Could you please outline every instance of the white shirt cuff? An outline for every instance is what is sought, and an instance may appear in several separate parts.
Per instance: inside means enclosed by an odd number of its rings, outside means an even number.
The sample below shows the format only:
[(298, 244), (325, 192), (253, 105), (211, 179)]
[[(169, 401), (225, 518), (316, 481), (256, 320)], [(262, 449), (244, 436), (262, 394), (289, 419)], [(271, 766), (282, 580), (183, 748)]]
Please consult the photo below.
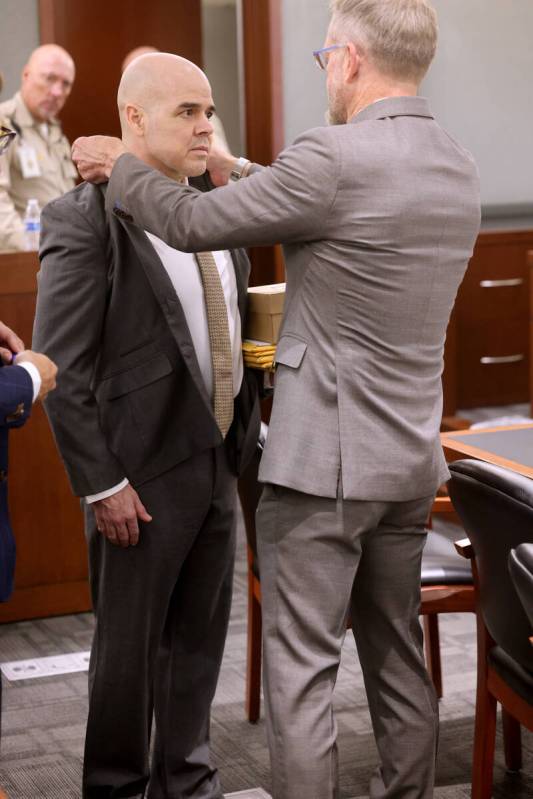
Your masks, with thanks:
[(26, 370), (29, 374), (32, 380), (33, 386), (33, 397), (32, 402), (35, 402), (39, 394), (41, 387), (42, 380), (38, 369), (34, 364), (27, 361), (22, 362), (17, 364)]
[(117, 493), (124, 488), (129, 484), (129, 480), (125, 477), (120, 483), (108, 489), (93, 495), (89, 495), (85, 497), (86, 504), (91, 504), (97, 501), (105, 499)]

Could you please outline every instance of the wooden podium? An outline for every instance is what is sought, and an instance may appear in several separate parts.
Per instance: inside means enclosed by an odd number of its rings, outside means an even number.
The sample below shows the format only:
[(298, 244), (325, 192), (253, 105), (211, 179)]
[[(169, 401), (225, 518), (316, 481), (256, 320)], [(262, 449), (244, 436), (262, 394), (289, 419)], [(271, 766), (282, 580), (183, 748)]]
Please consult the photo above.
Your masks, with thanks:
[[(83, 518), (79, 501), (72, 493), (41, 403), (36, 403), (25, 426), (10, 433), (9, 482), (8, 486), (10, 515), (17, 543), (17, 561), (14, 592), (8, 603), (0, 603), (0, 623), (90, 610), (91, 605), (87, 574), (87, 559), (83, 528)], [(39, 266), (37, 253), (0, 253), (0, 320), (16, 331), (30, 349), (36, 296), (36, 277)]]

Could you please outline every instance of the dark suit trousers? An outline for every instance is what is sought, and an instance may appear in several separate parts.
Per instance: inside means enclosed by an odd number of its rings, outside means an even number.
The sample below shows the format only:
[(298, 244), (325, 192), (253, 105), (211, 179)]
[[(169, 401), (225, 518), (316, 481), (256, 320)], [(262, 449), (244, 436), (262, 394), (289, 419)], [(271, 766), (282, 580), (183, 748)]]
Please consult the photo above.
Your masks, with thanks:
[[(139, 545), (124, 549), (110, 544), (96, 529), (92, 509), (85, 508), (92, 591), (96, 621), (89, 676), (89, 712), (85, 749), (83, 796), (87, 799), (112, 799), (141, 795), (149, 782), (147, 794), (151, 799), (221, 799), (222, 791), (209, 755), (209, 715), (219, 673), (230, 610), (235, 542), (235, 517), (236, 479), (230, 472), (223, 446), (193, 457), (138, 489), (142, 501), (154, 520), (141, 526)], [(149, 768), (149, 751), (153, 713), (156, 727), (152, 764)]]

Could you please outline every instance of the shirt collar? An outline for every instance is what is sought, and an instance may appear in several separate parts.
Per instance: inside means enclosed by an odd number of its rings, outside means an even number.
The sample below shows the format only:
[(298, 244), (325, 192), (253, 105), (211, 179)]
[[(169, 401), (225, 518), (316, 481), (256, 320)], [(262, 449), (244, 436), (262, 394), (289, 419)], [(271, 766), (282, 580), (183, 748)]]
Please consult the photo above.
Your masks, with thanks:
[[(19, 91), (14, 95), (15, 107), (15, 111), (14, 116), (16, 121), (20, 128), (28, 128), (30, 127), (39, 129), (39, 127), (42, 123), (34, 118), (27, 107)], [(59, 128), (59, 121), (56, 119), (51, 119), (47, 121), (50, 133), (54, 127)]]
[(432, 119), (434, 118), (426, 98), (414, 96), (404, 96), (400, 97), (390, 97), (381, 99), (367, 106), (349, 120), (349, 124), (355, 124), (365, 121), (369, 121), (399, 116), (411, 116), (424, 117)]

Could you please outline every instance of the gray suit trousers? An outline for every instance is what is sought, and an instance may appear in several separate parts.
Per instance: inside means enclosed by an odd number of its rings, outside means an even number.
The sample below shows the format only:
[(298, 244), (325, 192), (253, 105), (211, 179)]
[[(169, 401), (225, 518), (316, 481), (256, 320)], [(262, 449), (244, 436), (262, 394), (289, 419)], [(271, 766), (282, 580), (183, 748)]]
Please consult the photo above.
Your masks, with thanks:
[(406, 502), (351, 501), (312, 496), (279, 486), (265, 485), (257, 516), (264, 638), (264, 681), (269, 746), (271, 755), (274, 799), (330, 799), (338, 796), (336, 725), (332, 710), (332, 697), (349, 613), (352, 619), (354, 635), (363, 672), (373, 728), (381, 763), (371, 782), (370, 799), (432, 799), (439, 713), (435, 693), (424, 664), (419, 616), (421, 557), (426, 538), (425, 525), (433, 497)]
[[(220, 667), (230, 611), (234, 555), (236, 479), (229, 470), (224, 446), (202, 452), (138, 488), (140, 498), (153, 518), (149, 524), (141, 524), (139, 545), (124, 549), (110, 544), (95, 528), (93, 511), (86, 509), (91, 585), (96, 621), (89, 675), (89, 712), (85, 745), (83, 799), (115, 799), (147, 794), (150, 799), (222, 799), (223, 794), (209, 754), (209, 715)], [(156, 724), (152, 763), (149, 767), (149, 752), (153, 714)]]

